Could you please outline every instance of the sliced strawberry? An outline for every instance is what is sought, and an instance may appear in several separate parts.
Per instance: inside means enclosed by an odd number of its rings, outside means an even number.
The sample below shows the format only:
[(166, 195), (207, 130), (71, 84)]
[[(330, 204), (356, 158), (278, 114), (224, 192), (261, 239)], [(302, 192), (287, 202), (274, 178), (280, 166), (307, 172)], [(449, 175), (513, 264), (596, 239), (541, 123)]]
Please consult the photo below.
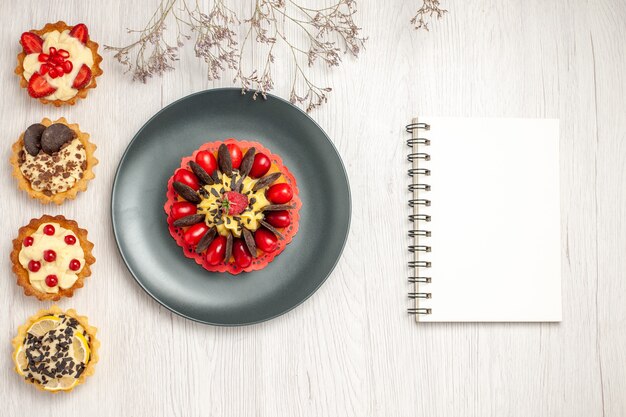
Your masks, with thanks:
[(82, 23), (79, 24), (73, 27), (69, 34), (73, 37), (77, 38), (81, 43), (86, 44), (89, 38), (88, 30), (86, 25)]
[(28, 91), (29, 95), (34, 98), (38, 98), (47, 96), (55, 92), (56, 88), (50, 85), (47, 81), (44, 76), (38, 73), (34, 73), (29, 80)]
[(248, 204), (248, 197), (240, 193), (233, 191), (229, 191), (224, 194), (222, 205), (224, 212), (230, 215), (237, 215), (243, 212), (247, 208)]
[(43, 40), (40, 36), (30, 32), (24, 32), (21, 36), (20, 42), (22, 46), (24, 51), (26, 54), (37, 53), (42, 52)]
[(84, 87), (90, 82), (92, 75), (91, 69), (84, 63), (77, 74), (72, 86), (74, 88), (79, 89)]

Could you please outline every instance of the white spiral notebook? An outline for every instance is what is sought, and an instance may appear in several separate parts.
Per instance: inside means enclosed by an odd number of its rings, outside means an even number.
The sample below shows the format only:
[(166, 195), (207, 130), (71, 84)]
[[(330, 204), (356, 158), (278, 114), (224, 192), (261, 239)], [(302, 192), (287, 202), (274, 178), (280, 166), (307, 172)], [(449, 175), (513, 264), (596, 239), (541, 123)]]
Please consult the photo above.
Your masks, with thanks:
[(409, 151), (410, 232), (409, 297), (414, 300), (408, 311), (420, 322), (547, 322), (561, 321), (561, 257), (559, 167), (559, 121), (547, 119), (479, 119), (419, 117), (407, 126)]

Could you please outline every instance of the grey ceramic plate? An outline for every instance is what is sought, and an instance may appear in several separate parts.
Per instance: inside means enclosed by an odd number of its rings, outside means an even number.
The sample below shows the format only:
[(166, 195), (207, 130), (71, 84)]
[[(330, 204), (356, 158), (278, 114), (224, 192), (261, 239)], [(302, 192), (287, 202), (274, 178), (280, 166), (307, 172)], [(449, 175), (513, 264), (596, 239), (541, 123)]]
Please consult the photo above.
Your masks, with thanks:
[[(303, 302), (317, 290), (329, 275), (338, 261), (348, 235), (351, 211), (349, 184), (341, 159), (330, 140), (317, 124), (303, 112), (284, 100), (271, 96), (265, 102), (252, 102), (250, 94), (242, 96), (239, 89), (215, 89), (187, 96), (166, 107), (149, 120), (134, 137), (120, 161), (112, 191), (112, 222), (117, 245), (128, 268), (138, 283), (159, 303), (181, 316), (204, 323), (219, 325), (243, 325), (267, 320), (286, 312)], [(179, 165), (182, 157), (189, 155), (203, 143), (230, 138), (260, 142), (272, 152), (278, 154), (297, 180), (302, 205), (298, 233), (284, 251), (263, 270), (233, 276), (227, 273), (210, 273), (185, 256), (169, 234), (163, 208), (168, 179)]]

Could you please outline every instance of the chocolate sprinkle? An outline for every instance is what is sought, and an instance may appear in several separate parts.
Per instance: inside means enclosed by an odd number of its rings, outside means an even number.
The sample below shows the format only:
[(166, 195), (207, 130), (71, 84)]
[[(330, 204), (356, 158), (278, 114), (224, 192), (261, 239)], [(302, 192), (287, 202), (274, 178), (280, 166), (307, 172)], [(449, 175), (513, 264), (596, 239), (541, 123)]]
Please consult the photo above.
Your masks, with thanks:
[(217, 234), (217, 228), (213, 227), (201, 238), (196, 247), (195, 252), (199, 254), (205, 251), (212, 242), (216, 236)]
[(288, 204), (271, 204), (266, 206), (261, 209), (262, 212), (267, 211), (276, 211), (294, 209), (295, 207), (294, 205)]
[(282, 240), (283, 238), (283, 236), (275, 227), (263, 220), (261, 220), (261, 224), (276, 235)]
[(218, 163), (220, 170), (228, 176), (232, 176), (232, 172), (233, 168), (232, 165), (232, 161), (229, 150), (223, 142), (219, 147), (218, 152)]
[(195, 174), (202, 183), (207, 185), (211, 185), (215, 184), (213, 179), (199, 164), (194, 161), (190, 161), (189, 166), (194, 174)]
[(244, 239), (244, 241), (249, 251), (253, 258), (257, 258), (257, 254), (256, 247), (254, 237), (253, 237), (251, 232), (246, 228), (242, 228), (242, 232)]
[(225, 256), (224, 258), (225, 262), (228, 262), (232, 254), (233, 238), (233, 237), (231, 233), (228, 233), (226, 245)]
[(253, 186), (252, 191), (255, 192), (261, 189), (270, 185), (274, 182), (281, 176), (281, 172), (276, 172), (271, 174), (267, 175), (262, 178)]
[(197, 193), (192, 188), (187, 185), (177, 181), (173, 182), (173, 187), (178, 194), (184, 199), (192, 203), (197, 204), (201, 202), (201, 199)]
[(173, 224), (174, 227), (185, 227), (200, 223), (204, 221), (207, 215), (198, 213), (199, 214), (195, 214), (183, 217), (174, 221)]

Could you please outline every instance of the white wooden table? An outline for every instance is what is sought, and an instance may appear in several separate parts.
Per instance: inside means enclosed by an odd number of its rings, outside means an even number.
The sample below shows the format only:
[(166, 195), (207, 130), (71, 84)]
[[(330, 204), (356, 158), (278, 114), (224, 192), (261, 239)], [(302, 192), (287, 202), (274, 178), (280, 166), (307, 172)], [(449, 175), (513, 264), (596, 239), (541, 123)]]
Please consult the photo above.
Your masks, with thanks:
[[(339, 70), (314, 69), (316, 79), (335, 87), (327, 105), (312, 114), (336, 144), (349, 170), (354, 210), (350, 237), (342, 259), (331, 277), (313, 297), (292, 312), (264, 324), (240, 328), (215, 328), (184, 320), (158, 305), (136, 285), (118, 255), (109, 222), (110, 191), (117, 161), (135, 132), (160, 108), (190, 93), (212, 87), (231, 85), (231, 74), (215, 84), (205, 81), (205, 69), (186, 48), (177, 71), (143, 85), (131, 83), (108, 53), (96, 92), (72, 108), (45, 107), (27, 97), (13, 73), (20, 32), (58, 20), (87, 23), (95, 41), (117, 45), (129, 40), (123, 29), (140, 27), (152, 13), (157, 0), (94, 2), (89, 1), (3, 2), (0, 38), (2, 100), (0, 106), (4, 167), (0, 172), (3, 219), (0, 342), (0, 416), (72, 415), (187, 416), (578, 416), (626, 416), (626, 203), (626, 116), (626, 3), (615, 0), (581, 1), (443, 1), (450, 13), (428, 33), (412, 31), (409, 21), (419, 1), (359, 1), (358, 21), (370, 39), (359, 60), (347, 59)], [(561, 118), (563, 318), (562, 324), (463, 324), (417, 325), (406, 313), (406, 230), (405, 125), (416, 113), (434, 115), (548, 117)], [(45, 304), (24, 295), (15, 284), (8, 258), (12, 238), (20, 226), (44, 213), (67, 215), (89, 229), (98, 260), (84, 288), (58, 305), (76, 309), (98, 326), (103, 348), (95, 376), (70, 395), (47, 395), (20, 381), (12, 370), (10, 342), (19, 324)], [(29, 123), (64, 116), (92, 134), (100, 164), (86, 194), (60, 207), (44, 207), (16, 190), (8, 162), (11, 144)], [(276, 94), (287, 95), (289, 81), (276, 73)], [(238, 10), (249, 9), (247, 1), (234, 2)]]

